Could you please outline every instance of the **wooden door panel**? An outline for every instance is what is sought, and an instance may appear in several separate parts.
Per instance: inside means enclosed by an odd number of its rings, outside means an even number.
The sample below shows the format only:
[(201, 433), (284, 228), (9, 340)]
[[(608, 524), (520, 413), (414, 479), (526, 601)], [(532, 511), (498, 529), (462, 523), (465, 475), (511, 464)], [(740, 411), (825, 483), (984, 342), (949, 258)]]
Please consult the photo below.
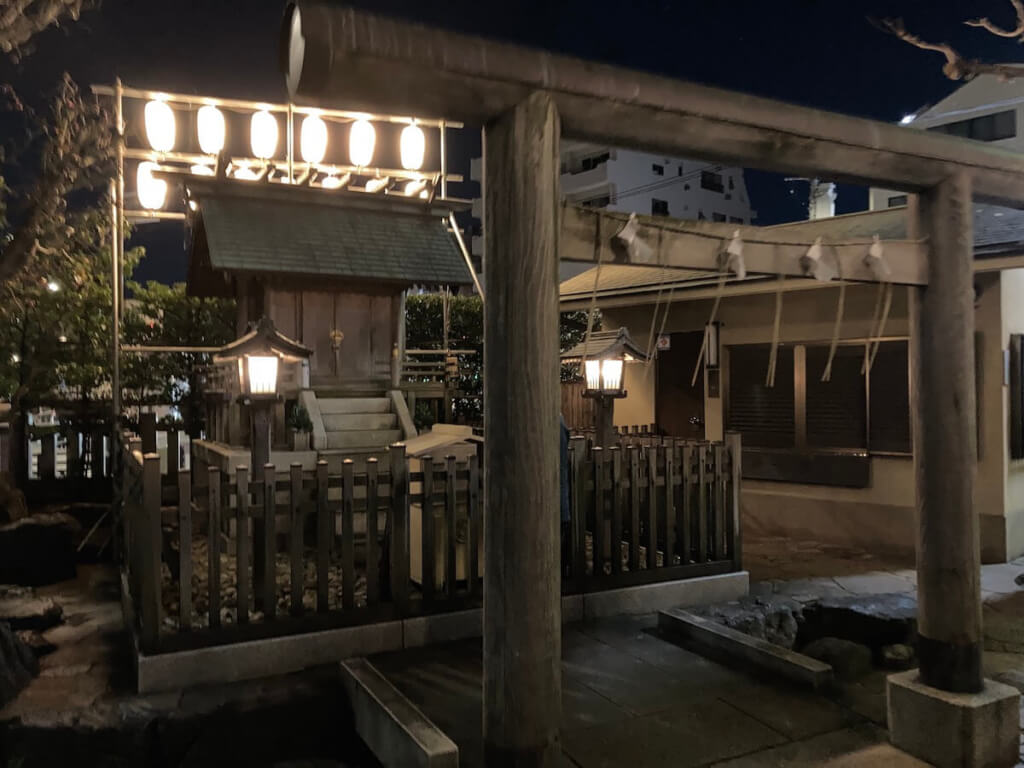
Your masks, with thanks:
[(704, 382), (703, 371), (699, 375), (695, 385), (691, 387), (691, 380), (703, 339), (703, 331), (671, 334), (671, 349), (659, 351), (657, 359), (656, 400), (656, 420), (659, 428), (670, 435), (692, 439), (704, 439)]

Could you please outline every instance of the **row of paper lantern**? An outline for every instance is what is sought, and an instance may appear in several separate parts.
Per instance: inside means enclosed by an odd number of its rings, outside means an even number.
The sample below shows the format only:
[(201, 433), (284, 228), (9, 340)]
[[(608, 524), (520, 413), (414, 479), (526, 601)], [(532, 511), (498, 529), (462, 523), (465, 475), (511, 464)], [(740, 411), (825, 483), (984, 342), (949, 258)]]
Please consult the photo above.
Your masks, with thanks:
[[(176, 137), (176, 123), (173, 110), (165, 101), (151, 100), (145, 105), (144, 118), (147, 140), (154, 151), (165, 153), (173, 150)], [(197, 129), (199, 145), (203, 153), (216, 156), (225, 146), (226, 125), (223, 113), (214, 105), (204, 105), (197, 112)], [(278, 121), (268, 110), (261, 110), (252, 114), (250, 126), (250, 143), (253, 155), (267, 161), (276, 154), (278, 142)], [(313, 165), (321, 163), (326, 154), (328, 139), (327, 124), (317, 114), (308, 114), (303, 119), (300, 131), (300, 152), (303, 161)], [(349, 136), (349, 153), (351, 164), (358, 167), (368, 167), (372, 163), (376, 140), (375, 128), (368, 120), (358, 119), (351, 124)], [(402, 168), (414, 171), (422, 168), (425, 152), (425, 138), (423, 130), (413, 122), (402, 130), (400, 138), (400, 153)]]

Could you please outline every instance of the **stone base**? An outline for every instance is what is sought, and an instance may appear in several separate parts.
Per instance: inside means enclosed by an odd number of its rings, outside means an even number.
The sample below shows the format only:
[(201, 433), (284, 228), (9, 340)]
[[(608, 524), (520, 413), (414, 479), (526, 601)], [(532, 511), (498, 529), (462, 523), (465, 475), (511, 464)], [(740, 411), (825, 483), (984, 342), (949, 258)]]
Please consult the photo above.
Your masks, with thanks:
[(896, 747), (941, 768), (998, 768), (1015, 766), (1019, 760), (1020, 736), (1020, 694), (1014, 687), (986, 679), (983, 692), (975, 694), (950, 693), (920, 683), (917, 669), (888, 676), (887, 683), (888, 724), (892, 742)]

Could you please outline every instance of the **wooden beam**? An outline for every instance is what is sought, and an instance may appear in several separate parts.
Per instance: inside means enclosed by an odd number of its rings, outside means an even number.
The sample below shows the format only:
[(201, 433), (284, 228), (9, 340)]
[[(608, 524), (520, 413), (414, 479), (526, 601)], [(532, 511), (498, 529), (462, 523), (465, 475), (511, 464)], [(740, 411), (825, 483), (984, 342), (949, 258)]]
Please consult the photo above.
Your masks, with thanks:
[(559, 143), (558, 114), (549, 96), (537, 93), (485, 127), (484, 157), (488, 173), (503, 181), (485, 186), (487, 216), (485, 274), (488, 296), (484, 309), (485, 370), (484, 417), (489, 435), (484, 448), (485, 566), (484, 570), (483, 695), (485, 762), (488, 766), (548, 766), (557, 763), (559, 725), (561, 718), (561, 634), (559, 518), (559, 423), (557, 262)]
[(972, 208), (970, 180), (963, 172), (920, 197), (917, 224), (933, 243), (928, 286), (922, 290), (912, 315), (912, 408), (917, 487), (918, 656), (922, 683), (947, 691), (972, 693), (982, 691), (982, 653), (979, 532), (979, 518), (972, 502), (976, 464), (974, 326), (974, 290), (970, 266), (972, 246)]
[[(813, 237), (806, 239), (797, 232), (714, 222), (673, 220), (662, 217), (638, 216), (638, 235), (650, 250), (642, 257), (630, 257), (622, 247), (617, 247), (615, 236), (629, 220), (629, 214), (564, 204), (558, 255), (561, 260), (670, 267), (694, 270), (718, 271), (720, 257), (735, 232), (739, 232), (743, 242), (743, 256), (748, 274), (766, 274), (805, 277), (800, 261), (814, 241)], [(892, 283), (920, 285), (926, 282), (928, 248), (925, 242), (909, 240), (888, 240), (883, 242), (885, 259), (892, 272)], [(873, 240), (862, 238), (852, 238), (833, 243), (823, 240), (824, 259), (837, 259), (842, 279), (858, 282), (879, 282), (863, 261)]]
[(481, 123), (505, 112), (537, 90), (548, 91), (559, 111), (564, 136), (676, 156), (698, 157), (737, 165), (914, 192), (932, 187), (956, 172), (970, 175), (977, 200), (1024, 208), (1024, 155), (979, 142), (789, 104), (438, 29), (315, 0), (295, 0), (285, 12), (280, 59), (291, 96), (342, 105), (347, 109), (385, 109), (407, 114), (450, 117)]

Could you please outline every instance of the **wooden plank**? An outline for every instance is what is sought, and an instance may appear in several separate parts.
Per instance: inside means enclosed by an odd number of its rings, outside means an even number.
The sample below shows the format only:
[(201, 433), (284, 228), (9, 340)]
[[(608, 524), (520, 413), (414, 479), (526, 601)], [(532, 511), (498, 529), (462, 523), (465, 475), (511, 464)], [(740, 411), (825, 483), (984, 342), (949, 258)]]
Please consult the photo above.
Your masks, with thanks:
[(168, 476), (172, 481), (176, 481), (178, 472), (180, 467), (180, 451), (179, 440), (180, 436), (178, 430), (173, 427), (167, 430), (167, 472)]
[(595, 445), (592, 450), (593, 464), (593, 485), (594, 489), (593, 500), (592, 562), (592, 573), (596, 575), (603, 574), (606, 512), (605, 450), (602, 446)]
[(160, 459), (157, 453), (145, 453), (143, 466), (141, 518), (142, 540), (140, 569), (141, 609), (141, 641), (143, 652), (154, 653), (158, 647), (162, 611), (161, 598), (162, 581), (161, 574), (162, 552)]
[(367, 605), (374, 605), (379, 602), (380, 594), (380, 556), (378, 532), (378, 459), (371, 456), (367, 461), (366, 510), (367, 539), (366, 544), (366, 561)]
[(354, 467), (352, 459), (345, 459), (342, 466), (343, 487), (342, 500), (342, 541), (341, 545), (342, 585), (342, 608), (347, 610), (355, 608), (355, 540), (353, 498), (354, 492), (354, 484), (353, 479)]
[[(672, 566), (675, 562), (675, 556), (677, 535), (681, 536), (681, 505), (676, 505), (676, 479), (678, 475), (674, 473), (673, 450), (672, 446), (662, 445), (656, 448), (659, 463), (662, 467), (664, 488), (664, 529), (665, 544), (664, 567)], [(681, 562), (685, 563), (686, 559), (682, 557)]]
[(625, 503), (625, 482), (623, 476), (622, 452), (620, 446), (612, 446), (609, 450), (612, 471), (611, 486), (612, 511), (611, 516), (611, 543), (610, 551), (612, 574), (618, 574), (622, 572), (623, 511)]
[(447, 542), (445, 590), (446, 597), (454, 597), (456, 593), (457, 565), (457, 529), (456, 506), (456, 461), (454, 455), (450, 455), (446, 457), (445, 474), (445, 522)]
[(329, 571), (332, 543), (334, 538), (333, 519), (328, 506), (328, 464), (326, 460), (322, 459), (317, 461), (316, 470), (317, 558), (317, 613), (326, 613), (329, 609)]
[(263, 564), (261, 570), (261, 606), (265, 621), (273, 620), (276, 616), (277, 604), (276, 579), (277, 574), (276, 563), (276, 500), (275, 475), (276, 469), (273, 464), (268, 463), (263, 466), (262, 495), (263, 507), (262, 511), (261, 542), (261, 559)]
[(735, 571), (742, 570), (742, 543), (741, 510), (742, 458), (742, 441), (740, 432), (726, 432), (725, 439), (728, 452), (729, 468), (729, 482), (727, 519), (729, 523), (729, 555), (733, 562)]
[(694, 491), (694, 479), (693, 472), (694, 450), (693, 445), (685, 444), (673, 446), (672, 453), (673, 463), (678, 459), (680, 476), (681, 503), (678, 509), (678, 527), (677, 531), (680, 538), (681, 564), (686, 565), (692, 561), (692, 527)]
[(726, 527), (725, 504), (725, 492), (726, 476), (724, 470), (724, 446), (720, 443), (716, 443), (713, 447), (714, 471), (713, 479), (714, 505), (714, 559), (724, 559), (726, 555)]
[(390, 502), (387, 525), (390, 533), (388, 540), (389, 574), (391, 599), (400, 613), (404, 613), (408, 606), (410, 549), (409, 542), (409, 490), (408, 467), (405, 445), (397, 442), (389, 448), (390, 468)]
[[(647, 480), (646, 530), (647, 534), (647, 569), (653, 569), (657, 567), (658, 538), (658, 524), (659, 494), (657, 486), (657, 449), (654, 445), (645, 449)], [(666, 565), (670, 564), (670, 550), (666, 548), (664, 559)]]
[(478, 458), (475, 454), (468, 458), (468, 482), (466, 556), (467, 587), (470, 597), (478, 597), (480, 593), (480, 587), (478, 557), (481, 533), (480, 482)]
[(533, 94), (547, 98), (559, 115), (564, 136), (603, 145), (624, 146), (665, 156), (696, 157), (732, 165), (862, 185), (913, 191), (928, 188), (959, 172), (973, 180), (977, 200), (1012, 206), (1024, 201), (1019, 179), (1024, 170), (1024, 159), (1001, 147), (766, 99), (422, 25), (343, 6), (302, 4), (300, 77), (285, 75), (291, 95), (345, 104), (348, 109), (401, 114), (441, 115), (482, 124), (507, 112)]
[(209, 465), (208, 470), (208, 516), (207, 539), (209, 627), (214, 630), (221, 626), (221, 595), (220, 591), (221, 573), (220, 561), (222, 508), (221, 503), (221, 474), (217, 466)]
[[(801, 259), (815, 241), (815, 236), (795, 230), (781, 230), (714, 222), (681, 220), (658, 216), (637, 215), (637, 235), (650, 249), (631, 256), (613, 237), (629, 220), (630, 214), (578, 206), (567, 202), (563, 206), (559, 246), (559, 258), (566, 261), (612, 263), (667, 267), (715, 272), (721, 268), (720, 255), (737, 231), (743, 240), (743, 259), (748, 274), (808, 278), (801, 265)], [(845, 237), (840, 233), (831, 238), (823, 238), (824, 256), (845, 281), (878, 282), (865, 262), (872, 239)], [(891, 270), (891, 283), (921, 285), (926, 284), (928, 244), (912, 240), (890, 239), (883, 242), (886, 261)], [(686, 272), (679, 272), (679, 279), (686, 279)]]
[(152, 412), (147, 412), (139, 414), (139, 426), (140, 436), (142, 443), (142, 451), (146, 454), (157, 452), (156, 425), (156, 415)]
[(572, 578), (577, 589), (582, 589), (586, 576), (586, 566), (585, 543), (587, 515), (587, 486), (589, 465), (587, 461), (587, 442), (585, 437), (576, 436), (571, 438), (570, 451), (571, 487), (570, 506)]
[(434, 490), (434, 463), (432, 455), (421, 459), (422, 470), (421, 493), (421, 588), (424, 603), (429, 605), (434, 598), (436, 571), (435, 554), (436, 550), (435, 543)]
[(629, 513), (629, 570), (638, 570), (640, 566), (640, 532), (641, 528), (640, 491), (639, 445), (630, 445), (627, 450), (630, 500), (628, 505)]
[(250, 503), (248, 468), (240, 465), (236, 469), (236, 570), (237, 624), (243, 624), (249, 621), (251, 578), (252, 542), (251, 538), (249, 509)]
[(697, 534), (698, 538), (697, 545), (697, 561), (702, 563), (708, 561), (708, 482), (706, 470), (707, 460), (707, 446), (702, 443), (696, 448), (697, 464)]
[(304, 518), (302, 500), (302, 463), (293, 462), (290, 466), (290, 533), (289, 537), (290, 553), (290, 594), (291, 600), (290, 611), (293, 616), (303, 615), (304, 577)]
[(191, 471), (183, 470), (177, 473), (178, 498), (179, 570), (179, 628), (184, 631), (189, 631), (192, 626), (192, 564)]

